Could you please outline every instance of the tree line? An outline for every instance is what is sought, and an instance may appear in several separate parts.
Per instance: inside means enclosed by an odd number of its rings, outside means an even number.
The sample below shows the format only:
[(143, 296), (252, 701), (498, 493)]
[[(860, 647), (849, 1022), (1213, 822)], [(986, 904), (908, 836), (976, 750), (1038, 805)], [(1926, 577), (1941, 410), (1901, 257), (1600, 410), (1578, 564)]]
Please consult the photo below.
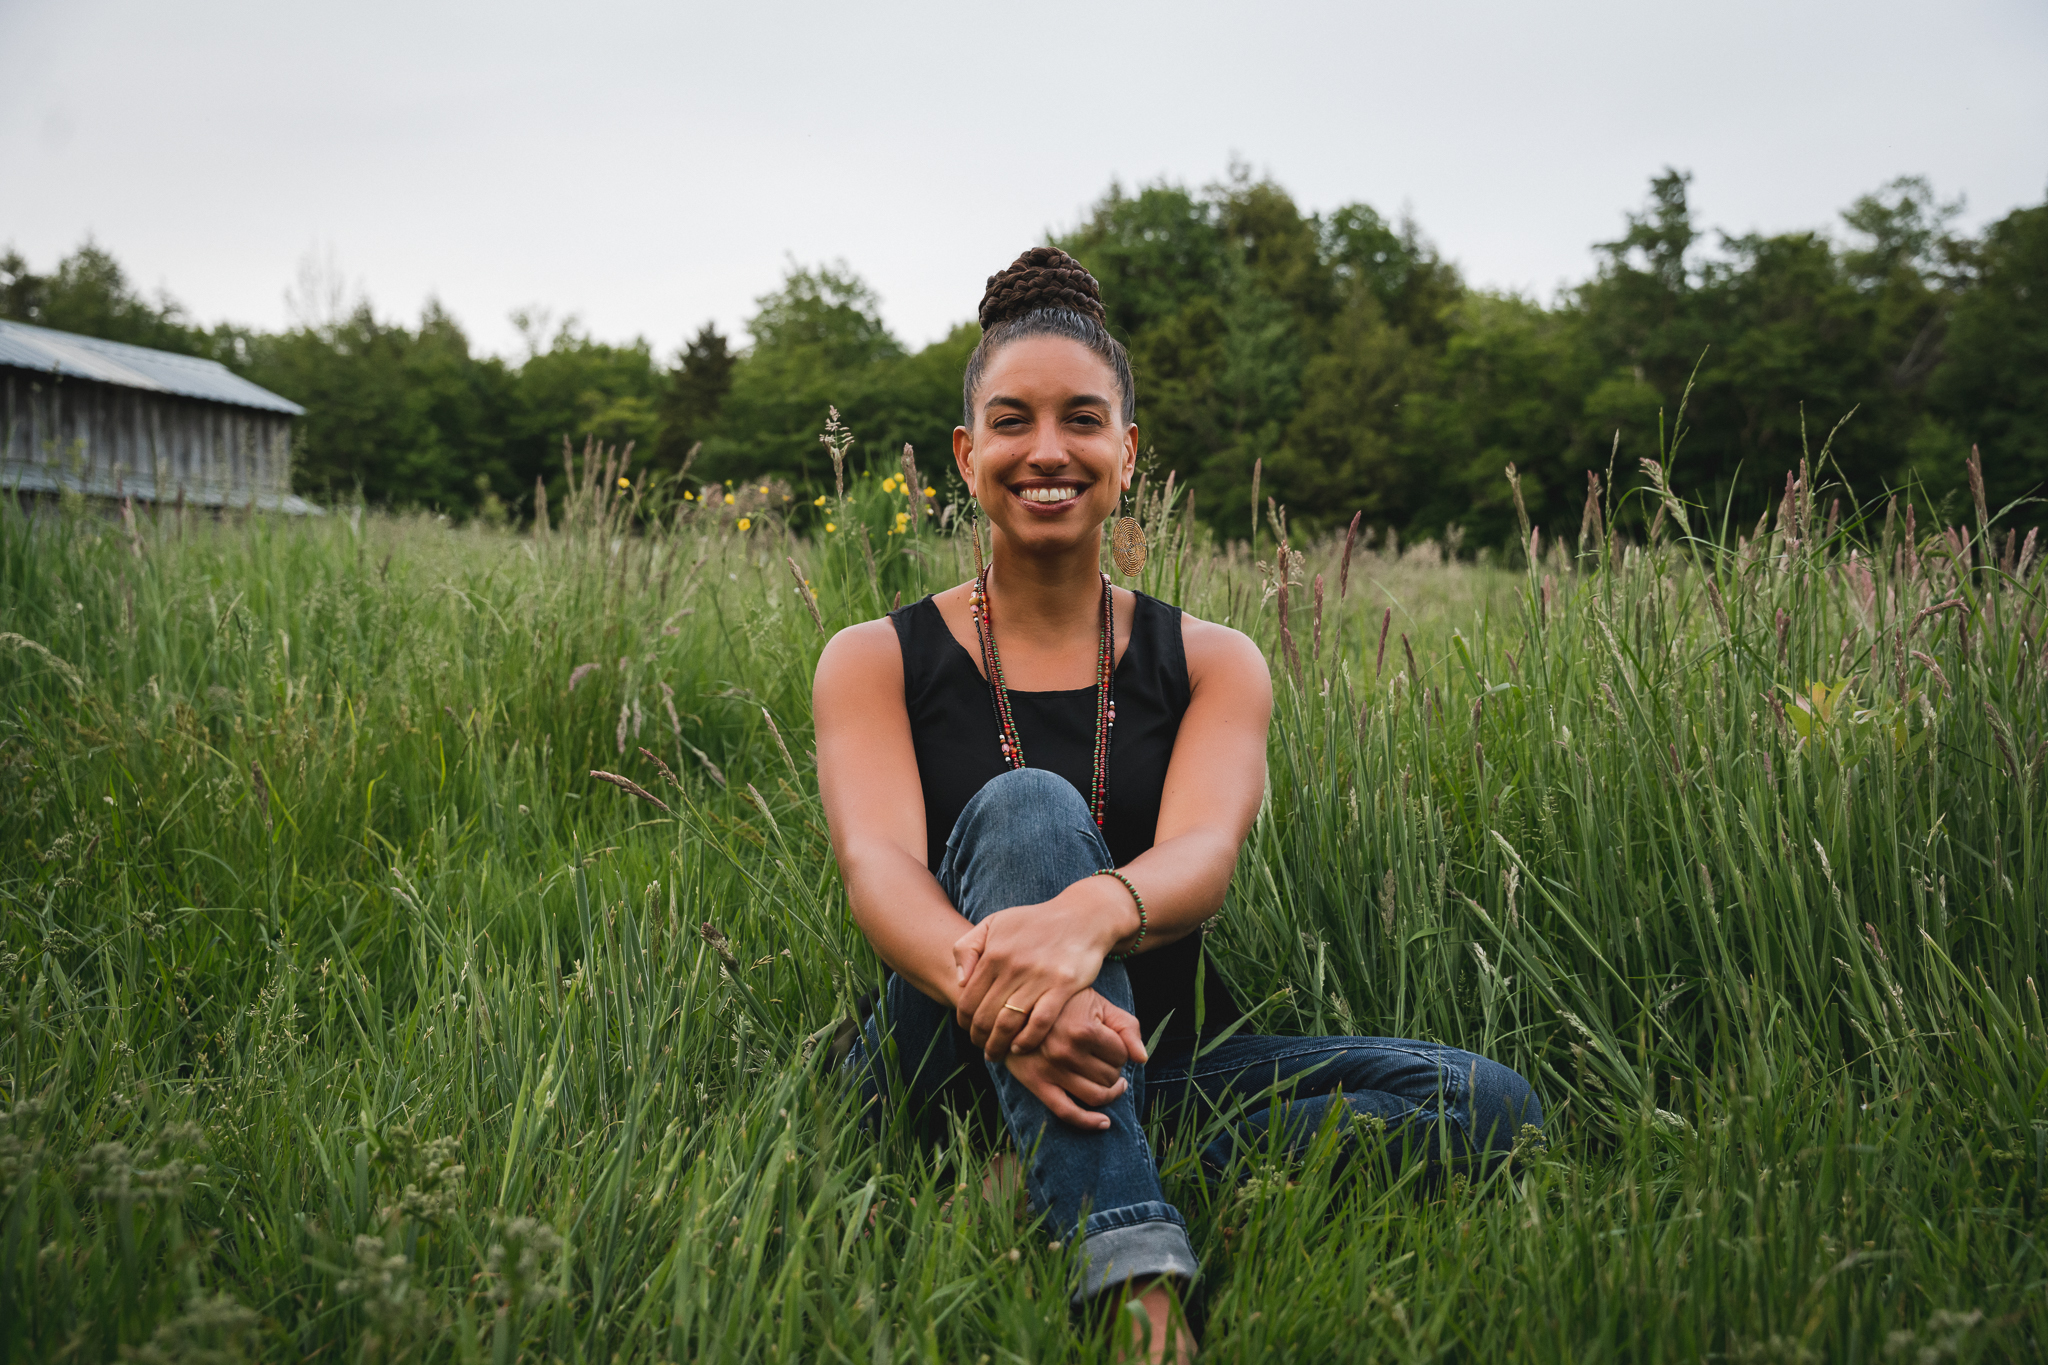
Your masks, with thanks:
[[(1411, 222), (1392, 222), (1362, 203), (1306, 214), (1280, 185), (1238, 170), (1218, 185), (1111, 187), (1076, 228), (1054, 239), (1101, 279), (1113, 329), (1132, 349), (1144, 440), (1160, 470), (1177, 469), (1204, 520), (1226, 537), (1250, 532), (1255, 484), (1307, 528), (1337, 526), (1355, 513), (1413, 536), (1462, 526), (1470, 544), (1505, 540), (1517, 521), (1503, 466), (1518, 466), (1521, 495), (1539, 523), (1576, 525), (1590, 477), (1628, 484), (1641, 456), (1668, 455), (1684, 487), (1751, 508), (1824, 444), (1839, 474), (1861, 493), (1915, 485), (1935, 500), (1961, 494), (1968, 449), (1980, 444), (1994, 507), (2048, 487), (2048, 203), (2019, 209), (1970, 237), (1923, 178), (1902, 178), (1848, 206), (1839, 228), (1757, 236), (1707, 232), (1694, 219), (1685, 173), (1666, 171), (1599, 254), (1593, 277), (1548, 302), (1471, 287)], [(501, 519), (529, 513), (536, 480), (560, 479), (562, 440), (636, 444), (636, 465), (711, 480), (781, 477), (806, 490), (831, 483), (819, 434), (834, 404), (870, 455), (889, 463), (906, 441), (941, 469), (959, 413), (959, 375), (979, 333), (971, 321), (915, 351), (889, 332), (872, 289), (843, 264), (792, 268), (747, 321), (745, 345), (707, 324), (664, 359), (647, 340), (600, 342), (576, 323), (519, 315), (524, 356), (479, 355), (456, 319), (431, 301), (415, 326), (381, 317), (363, 300), (277, 332), (198, 324), (170, 297), (144, 298), (108, 252), (89, 242), (42, 275), (11, 250), (0, 257), (0, 317), (208, 357), (305, 406), (294, 479), (307, 494)], [(1681, 405), (1687, 435), (1671, 451)]]

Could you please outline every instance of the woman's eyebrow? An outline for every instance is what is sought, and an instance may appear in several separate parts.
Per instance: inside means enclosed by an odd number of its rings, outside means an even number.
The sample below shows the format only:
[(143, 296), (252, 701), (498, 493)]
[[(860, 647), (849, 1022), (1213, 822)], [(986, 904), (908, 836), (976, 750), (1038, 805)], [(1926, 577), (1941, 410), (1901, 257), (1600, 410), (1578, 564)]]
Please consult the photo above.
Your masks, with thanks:
[[(1021, 398), (998, 394), (989, 397), (984, 403), (984, 414), (999, 407), (1027, 414), (1032, 411), (1031, 405)], [(1079, 394), (1069, 397), (1061, 407), (1066, 411), (1089, 407), (1110, 408), (1111, 402), (1107, 397), (1091, 394)]]

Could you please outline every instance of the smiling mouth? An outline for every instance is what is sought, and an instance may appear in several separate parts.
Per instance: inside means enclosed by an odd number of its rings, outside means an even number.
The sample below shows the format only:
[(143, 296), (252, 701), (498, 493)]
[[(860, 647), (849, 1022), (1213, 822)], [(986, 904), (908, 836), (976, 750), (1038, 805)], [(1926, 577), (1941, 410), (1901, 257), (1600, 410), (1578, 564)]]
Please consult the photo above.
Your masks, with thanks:
[(1022, 488), (1015, 490), (1018, 496), (1025, 501), (1040, 504), (1056, 504), (1070, 501), (1078, 497), (1081, 491), (1078, 487), (1070, 485), (1061, 486), (1035, 486)]

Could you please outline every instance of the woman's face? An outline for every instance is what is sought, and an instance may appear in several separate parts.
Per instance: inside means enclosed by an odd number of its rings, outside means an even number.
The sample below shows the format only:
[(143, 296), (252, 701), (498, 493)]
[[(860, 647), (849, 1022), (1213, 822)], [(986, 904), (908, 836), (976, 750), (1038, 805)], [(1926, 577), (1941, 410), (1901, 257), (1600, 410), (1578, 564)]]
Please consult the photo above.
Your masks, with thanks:
[(976, 400), (973, 429), (955, 428), (954, 451), (961, 475), (988, 517), (1018, 549), (1054, 550), (1096, 539), (1134, 473), (1138, 436), (1137, 426), (1120, 420), (1114, 371), (1083, 344), (1066, 338), (1040, 336), (1019, 339), (1003, 347), (988, 362)]

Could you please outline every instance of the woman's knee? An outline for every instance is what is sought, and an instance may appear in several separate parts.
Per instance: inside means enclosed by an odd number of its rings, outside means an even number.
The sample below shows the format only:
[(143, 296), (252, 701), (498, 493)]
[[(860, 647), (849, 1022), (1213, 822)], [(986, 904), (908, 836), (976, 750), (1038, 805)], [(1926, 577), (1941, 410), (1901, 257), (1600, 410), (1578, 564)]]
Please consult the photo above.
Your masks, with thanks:
[(1026, 768), (1010, 769), (987, 782), (971, 801), (969, 809), (978, 817), (1017, 822), (1020, 826), (1041, 828), (1077, 818), (1093, 824), (1085, 798), (1068, 780), (1046, 769)]
[(1026, 768), (1003, 773), (986, 784), (963, 811), (950, 842), (941, 882), (960, 893), (955, 903), (972, 918), (1006, 906), (1045, 900), (1106, 864), (1107, 855), (1084, 798), (1066, 779), (1045, 770)]
[(1513, 1147), (1525, 1127), (1542, 1128), (1544, 1113), (1542, 1103), (1531, 1084), (1516, 1070), (1488, 1059), (1475, 1057), (1471, 1075), (1471, 1116), (1473, 1141), (1480, 1150), (1499, 1152)]

